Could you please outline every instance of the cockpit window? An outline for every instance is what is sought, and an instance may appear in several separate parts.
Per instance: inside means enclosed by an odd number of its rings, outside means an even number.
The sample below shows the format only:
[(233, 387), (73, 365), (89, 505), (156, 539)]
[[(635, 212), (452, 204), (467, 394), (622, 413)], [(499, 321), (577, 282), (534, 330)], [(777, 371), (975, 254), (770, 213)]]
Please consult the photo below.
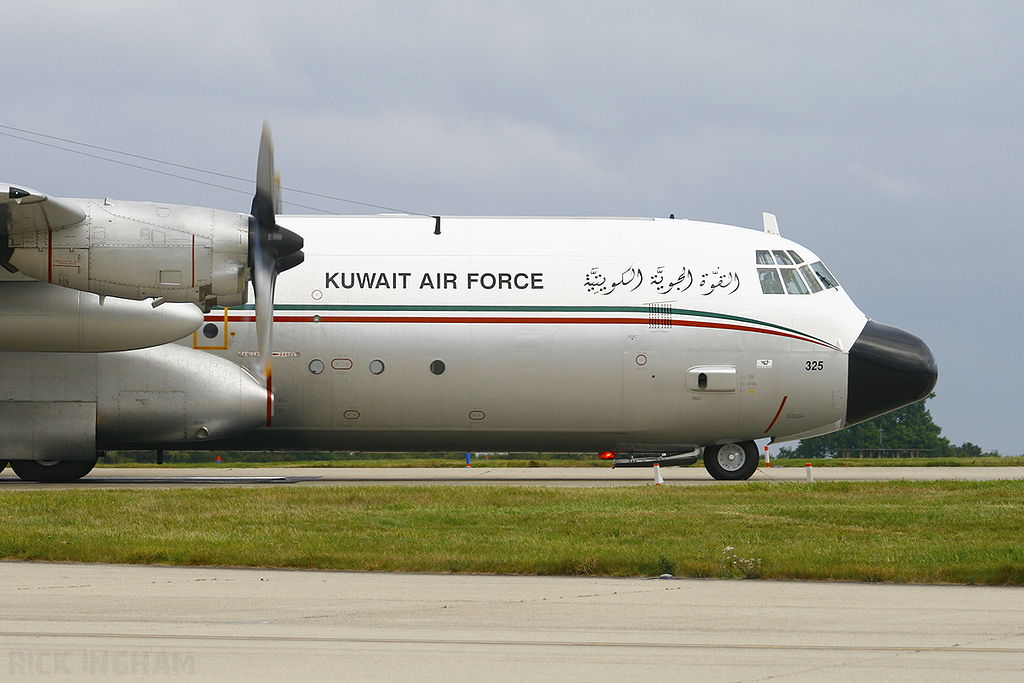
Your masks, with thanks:
[(803, 281), (796, 269), (790, 268), (783, 268), (780, 271), (788, 294), (809, 294), (809, 291)]
[(800, 255), (791, 249), (757, 249), (755, 255), (758, 266), (758, 280), (761, 284), (761, 291), (767, 294), (815, 294), (830, 289), (839, 289), (839, 283), (820, 260), (808, 265)]
[(799, 269), (811, 291), (811, 293), (816, 293), (822, 291), (822, 286), (812, 271), (810, 267), (806, 265), (802, 265)]
[(795, 250), (765, 249), (755, 251), (758, 277), (763, 294), (816, 294), (826, 290), (840, 287), (837, 281), (820, 260), (808, 265)]
[(758, 277), (762, 290), (764, 294), (784, 294), (784, 289), (781, 281), (779, 278), (778, 271), (774, 268), (758, 268)]
[(826, 288), (838, 288), (838, 283), (822, 262), (819, 261), (811, 264), (811, 267)]
[(773, 253), (778, 264), (781, 265), (793, 265), (793, 262), (784, 250), (773, 250)]

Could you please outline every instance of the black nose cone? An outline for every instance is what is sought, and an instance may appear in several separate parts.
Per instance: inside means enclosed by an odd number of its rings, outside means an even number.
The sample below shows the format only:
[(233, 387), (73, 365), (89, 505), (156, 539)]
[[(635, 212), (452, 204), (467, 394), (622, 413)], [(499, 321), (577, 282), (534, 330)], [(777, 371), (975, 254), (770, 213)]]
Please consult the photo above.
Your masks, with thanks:
[(869, 320), (860, 336), (849, 351), (847, 425), (855, 424), (925, 398), (933, 389), (937, 380), (937, 365), (930, 350), (921, 339), (900, 329)]

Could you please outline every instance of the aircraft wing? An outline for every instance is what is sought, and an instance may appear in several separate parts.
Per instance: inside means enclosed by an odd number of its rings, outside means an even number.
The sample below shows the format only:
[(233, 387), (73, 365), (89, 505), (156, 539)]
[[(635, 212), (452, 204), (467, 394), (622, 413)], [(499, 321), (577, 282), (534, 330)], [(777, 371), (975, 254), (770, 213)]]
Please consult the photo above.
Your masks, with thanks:
[(68, 201), (51, 197), (33, 190), (0, 183), (0, 234), (9, 236), (35, 233), (51, 229), (58, 229), (78, 224), (86, 218), (84, 210)]

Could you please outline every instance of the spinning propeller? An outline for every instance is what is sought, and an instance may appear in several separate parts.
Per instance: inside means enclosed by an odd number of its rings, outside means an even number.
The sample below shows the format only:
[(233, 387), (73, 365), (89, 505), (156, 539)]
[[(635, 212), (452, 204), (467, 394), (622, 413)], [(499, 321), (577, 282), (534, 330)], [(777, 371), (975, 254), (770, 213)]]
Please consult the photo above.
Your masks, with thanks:
[(272, 414), (272, 336), (274, 288), (278, 273), (300, 264), (304, 260), (303, 240), (299, 235), (276, 224), (275, 209), (275, 172), (273, 158), (273, 148), (269, 125), (264, 121), (258, 160), (256, 190), (249, 220), (248, 239), (249, 267), (255, 295), (255, 309), (259, 358), (257, 369), (264, 379), (268, 396), (267, 424), (269, 428)]

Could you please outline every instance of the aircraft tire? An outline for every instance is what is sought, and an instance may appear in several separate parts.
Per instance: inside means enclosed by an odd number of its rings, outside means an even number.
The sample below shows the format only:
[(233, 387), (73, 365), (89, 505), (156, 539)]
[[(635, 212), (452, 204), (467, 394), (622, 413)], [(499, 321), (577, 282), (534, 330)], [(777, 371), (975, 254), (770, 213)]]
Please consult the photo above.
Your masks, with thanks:
[(92, 470), (98, 460), (14, 460), (10, 461), (11, 466), (18, 477), (24, 480), (45, 483), (59, 483), (75, 481), (82, 478)]
[(752, 440), (743, 442), (709, 446), (704, 448), (703, 460), (706, 469), (712, 477), (718, 480), (745, 480), (750, 478), (757, 469), (759, 461), (759, 453), (756, 445)]

